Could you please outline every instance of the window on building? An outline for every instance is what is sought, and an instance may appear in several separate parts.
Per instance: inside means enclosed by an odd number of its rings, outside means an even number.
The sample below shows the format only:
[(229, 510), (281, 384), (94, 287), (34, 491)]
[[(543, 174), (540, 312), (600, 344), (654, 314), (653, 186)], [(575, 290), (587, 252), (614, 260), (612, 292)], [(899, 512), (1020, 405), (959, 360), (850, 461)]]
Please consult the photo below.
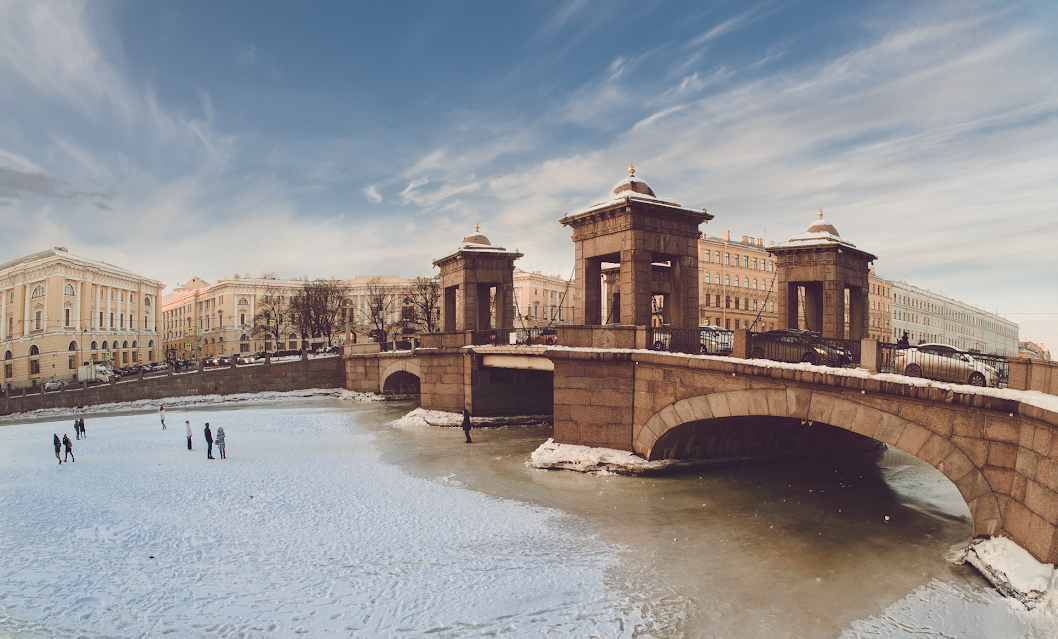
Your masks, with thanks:
[(730, 286), (731, 284), (731, 276), (729, 275), (725, 275), (725, 284), (726, 286)]
[(71, 317), (71, 309), (67, 308), (68, 309), (64, 309), (64, 327), (70, 327)]
[(730, 255), (729, 253), (724, 253), (724, 263), (725, 265), (729, 265), (731, 264)]
[(64, 295), (69, 296), (74, 296), (75, 294), (74, 288), (72, 284), (68, 283), (64, 287)]
[(42, 330), (43, 326), (42, 321), (42, 311), (38, 310), (34, 312), (34, 330), (38, 331)]
[(122, 314), (120, 315), (119, 316), (119, 328), (124, 328), (124, 315)]
[(711, 282), (711, 275), (709, 272), (705, 272), (703, 278), (703, 283), (708, 284), (712, 283)]
[(31, 299), (36, 298), (43, 297), (45, 294), (45, 290), (43, 286), (37, 285), (32, 291), (31, 295)]

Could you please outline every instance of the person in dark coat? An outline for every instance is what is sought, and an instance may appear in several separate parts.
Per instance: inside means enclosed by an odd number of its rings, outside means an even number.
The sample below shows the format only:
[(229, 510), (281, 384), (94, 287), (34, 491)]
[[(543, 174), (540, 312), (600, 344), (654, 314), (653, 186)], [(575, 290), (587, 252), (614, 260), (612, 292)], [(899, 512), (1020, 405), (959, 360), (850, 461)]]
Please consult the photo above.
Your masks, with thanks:
[(83, 417), (79, 419), (79, 424), (81, 436), (83, 438), (87, 437), (86, 436), (85, 425), (85, 421)]
[(62, 462), (61, 453), (61, 442), (57, 434), (53, 434), (54, 445), (55, 455), (59, 462), (60, 466)]
[(74, 463), (76, 461), (72, 451), (72, 442), (65, 433), (62, 439), (62, 441), (65, 448), (65, 453), (64, 457), (66, 461), (69, 461), (69, 458), (73, 458)]
[(207, 442), (207, 459), (215, 459), (212, 455), (213, 439), (209, 424), (210, 423), (206, 423), (204, 430), (204, 435)]
[(74, 425), (75, 435), (76, 439), (80, 440), (80, 419), (78, 418), (79, 419), (75, 419)]
[(470, 435), (471, 425), (471, 419), (469, 409), (468, 411), (465, 407), (463, 411), (462, 424), (462, 428), (465, 434), (466, 438), (466, 443), (472, 443)]

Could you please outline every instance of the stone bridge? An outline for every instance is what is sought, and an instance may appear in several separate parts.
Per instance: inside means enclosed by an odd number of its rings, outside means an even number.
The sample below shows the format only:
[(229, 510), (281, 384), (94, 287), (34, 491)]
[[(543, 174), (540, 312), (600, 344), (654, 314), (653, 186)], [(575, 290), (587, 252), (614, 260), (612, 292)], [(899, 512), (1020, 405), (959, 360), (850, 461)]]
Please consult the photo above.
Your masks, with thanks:
[(940, 470), (957, 488), (971, 511), (975, 535), (1007, 535), (1044, 562), (1058, 562), (1058, 413), (1021, 401), (990, 396), (965, 386), (966, 392), (896, 375), (873, 375), (863, 370), (832, 369), (629, 349), (440, 345), (395, 353), (363, 353), (346, 355), (347, 387), (358, 391), (393, 391), (417, 377), (423, 408), (456, 412), (467, 406), (478, 416), (520, 413), (553, 413), (555, 442), (629, 450), (649, 459), (746, 459), (825, 450), (840, 451), (879, 441), (904, 451)]

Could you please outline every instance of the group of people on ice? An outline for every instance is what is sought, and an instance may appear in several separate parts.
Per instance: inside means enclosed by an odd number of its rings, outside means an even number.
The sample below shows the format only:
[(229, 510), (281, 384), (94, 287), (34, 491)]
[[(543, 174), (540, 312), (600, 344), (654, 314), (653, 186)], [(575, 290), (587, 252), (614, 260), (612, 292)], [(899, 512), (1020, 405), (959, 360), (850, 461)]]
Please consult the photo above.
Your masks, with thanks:
[[(210, 429), (210, 425), (207, 421), (204, 430), (204, 434), (207, 444), (207, 459), (216, 459), (213, 455), (213, 447), (215, 443), (221, 459), (226, 459), (225, 434), (223, 427), (218, 427), (215, 437)], [(65, 432), (61, 440), (56, 432), (53, 437), (55, 453), (60, 465), (65, 461), (76, 461), (73, 452), (72, 442)], [(86, 437), (83, 418), (77, 418), (73, 424), (77, 440)], [(192, 451), (192, 432), (189, 420), (185, 421), (187, 444), (187, 449)], [(158, 411), (163, 430), (167, 429), (165, 422), (165, 409), (163, 404)], [(65, 447), (65, 460), (62, 455), (62, 447)]]
[[(225, 433), (223, 427), (218, 427), (215, 438), (210, 430), (210, 424), (205, 422), (204, 434), (207, 444), (207, 459), (215, 459), (212, 453), (214, 443), (216, 443), (221, 460), (226, 458), (225, 443)], [(185, 421), (185, 432), (187, 439), (187, 446), (189, 451), (192, 450), (192, 430), (189, 421)]]
[[(53, 442), (56, 456), (60, 465), (65, 461), (71, 461), (76, 461), (73, 451), (72, 443), (67, 434), (64, 433), (61, 441), (57, 434), (53, 434)], [(79, 418), (75, 420), (73, 427), (75, 431), (76, 439), (80, 440), (81, 438), (86, 437), (84, 422), (84, 418)], [(65, 460), (61, 455), (61, 447), (65, 447)]]

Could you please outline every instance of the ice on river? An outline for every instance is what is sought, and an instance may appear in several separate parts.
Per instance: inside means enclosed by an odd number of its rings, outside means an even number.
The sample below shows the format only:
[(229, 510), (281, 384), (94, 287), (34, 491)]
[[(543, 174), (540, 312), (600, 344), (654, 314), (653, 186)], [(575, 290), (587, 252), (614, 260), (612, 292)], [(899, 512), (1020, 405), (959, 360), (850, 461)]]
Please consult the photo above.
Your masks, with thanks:
[[(0, 426), (0, 557), (0, 636), (101, 636), (134, 637), (172, 632), (176, 636), (402, 636), (460, 637), (499, 634), (628, 637), (641, 614), (636, 602), (604, 585), (604, 570), (614, 562), (615, 550), (594, 539), (574, 518), (556, 511), (413, 478), (379, 461), (369, 430), (359, 423), (380, 405), (363, 405), (363, 410), (308, 407), (181, 412), (168, 410), (168, 430), (161, 430), (155, 413), (86, 418), (88, 439), (73, 442), (77, 462), (58, 465), (52, 451), (52, 432), (72, 434), (72, 420)], [(203, 422), (226, 431), (228, 459), (206, 460)], [(194, 451), (187, 451), (183, 421), (192, 421)]]
[[(0, 428), (0, 637), (137, 637), (169, 634), (180, 637), (402, 636), (619, 637), (719, 636), (682, 631), (683, 613), (660, 617), (657, 602), (669, 599), (701, 607), (699, 616), (719, 616), (687, 582), (648, 583), (619, 577), (630, 558), (665, 551), (648, 533), (643, 540), (648, 552), (612, 543), (592, 527), (591, 520), (565, 511), (468, 490), (459, 482), (416, 477), (394, 463), (384, 462), (376, 435), (401, 414), (385, 402), (350, 402), (338, 397), (272, 399), (265, 404), (244, 401), (181, 408), (167, 402), (167, 430), (161, 430), (154, 406), (102, 416), (86, 412), (88, 439), (73, 442), (78, 462), (58, 465), (52, 453), (52, 433), (72, 433), (72, 417), (33, 415)], [(1019, 610), (992, 590), (975, 584), (934, 581), (844, 629), (844, 637), (956, 637), (997, 639), (1058, 636), (1058, 623), (1052, 609)], [(725, 577), (762, 568), (742, 563), (733, 539), (702, 539), (715, 563), (730, 559)], [(205, 421), (225, 429), (229, 459), (206, 460), (202, 430)], [(912, 491), (923, 482), (910, 469), (896, 468), (886, 482), (901, 494), (922, 502)], [(812, 633), (775, 618), (769, 636), (833, 637), (837, 632)], [(767, 602), (733, 602), (743, 615), (756, 617)], [(536, 475), (537, 489), (559, 485), (559, 474)], [(194, 451), (187, 452), (183, 421), (192, 421)], [(696, 571), (693, 585), (713, 583)], [(945, 510), (943, 501), (932, 500), (928, 507)], [(761, 635), (723, 633), (726, 639)], [(407, 436), (408, 426), (391, 431)]]

